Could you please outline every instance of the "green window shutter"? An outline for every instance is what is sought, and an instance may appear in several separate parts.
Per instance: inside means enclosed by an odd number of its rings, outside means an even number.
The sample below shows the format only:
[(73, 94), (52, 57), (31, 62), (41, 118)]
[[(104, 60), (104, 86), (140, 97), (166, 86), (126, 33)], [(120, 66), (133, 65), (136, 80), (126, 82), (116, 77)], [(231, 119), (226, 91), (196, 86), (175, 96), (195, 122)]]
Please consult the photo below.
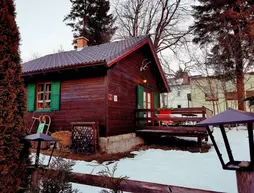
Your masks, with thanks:
[(53, 81), (51, 84), (51, 100), (50, 109), (53, 110), (59, 110), (60, 108), (60, 81)]
[(28, 84), (28, 86), (27, 93), (28, 91), (27, 98), (27, 111), (31, 112), (35, 110), (35, 84)]
[[(159, 93), (158, 92), (154, 92), (154, 107), (155, 109), (159, 108)], [(155, 116), (157, 113), (158, 112), (154, 112)]]
[(137, 88), (137, 108), (139, 109), (143, 109), (144, 105), (144, 98), (143, 100), (144, 94), (144, 88), (142, 86), (138, 85)]
[(159, 108), (159, 93), (158, 92), (154, 92), (154, 108)]
[[(144, 97), (143, 99), (144, 95), (144, 88), (142, 86), (138, 85), (137, 88), (137, 108), (139, 109), (143, 109), (144, 107)], [(138, 113), (138, 117), (141, 118), (145, 117), (144, 116), (144, 114), (145, 113), (142, 112)], [(139, 125), (144, 125), (144, 122), (143, 121), (139, 121)]]

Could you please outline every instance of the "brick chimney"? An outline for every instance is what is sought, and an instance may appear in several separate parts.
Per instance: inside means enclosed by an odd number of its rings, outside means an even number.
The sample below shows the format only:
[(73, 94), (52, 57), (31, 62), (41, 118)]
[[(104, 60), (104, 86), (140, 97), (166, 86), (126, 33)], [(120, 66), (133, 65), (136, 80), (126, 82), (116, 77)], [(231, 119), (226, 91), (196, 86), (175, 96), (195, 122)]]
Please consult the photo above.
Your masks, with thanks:
[(77, 51), (79, 51), (83, 49), (83, 48), (88, 46), (88, 41), (90, 41), (86, 38), (82, 36), (80, 37), (79, 37), (75, 40), (77, 41), (76, 45)]
[(189, 77), (187, 72), (184, 72), (182, 76), (183, 80), (183, 84), (188, 84), (189, 82)]

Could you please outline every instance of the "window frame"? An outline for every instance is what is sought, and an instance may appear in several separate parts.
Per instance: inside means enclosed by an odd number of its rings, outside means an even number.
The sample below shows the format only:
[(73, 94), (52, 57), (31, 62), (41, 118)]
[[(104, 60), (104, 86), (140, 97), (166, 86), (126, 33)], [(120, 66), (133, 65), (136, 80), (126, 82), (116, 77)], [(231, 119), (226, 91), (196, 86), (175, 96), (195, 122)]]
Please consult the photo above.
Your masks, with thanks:
[(245, 92), (245, 96), (248, 97), (253, 96), (254, 94), (254, 90), (246, 90)]
[(180, 97), (181, 97), (181, 90), (177, 90), (177, 96)]
[(217, 93), (215, 95), (217, 96), (212, 96), (212, 94), (206, 93), (204, 93), (205, 97), (205, 101), (219, 101), (219, 99)]
[[(52, 82), (48, 81), (49, 82), (40, 82), (36, 83), (36, 94), (35, 92), (36, 96), (36, 106), (35, 104), (36, 109), (34, 110), (38, 111), (51, 110), (51, 104), (52, 100), (51, 96), (52, 92)], [(39, 85), (43, 85), (43, 91), (39, 91)], [(42, 94), (43, 94), (43, 99), (41, 100), (39, 100), (39, 95)], [(40, 108), (39, 105), (39, 101), (42, 101), (42, 106), (44, 107)], [(49, 103), (49, 107), (47, 108), (45, 108), (45, 104), (48, 103)], [(46, 85), (50, 85), (50, 87), (49, 91), (47, 91), (47, 87)], [(45, 93), (49, 92), (48, 93), (49, 99), (46, 99), (47, 94)]]
[(237, 92), (235, 91), (229, 91), (231, 92), (226, 92), (226, 99), (229, 100), (237, 100)]

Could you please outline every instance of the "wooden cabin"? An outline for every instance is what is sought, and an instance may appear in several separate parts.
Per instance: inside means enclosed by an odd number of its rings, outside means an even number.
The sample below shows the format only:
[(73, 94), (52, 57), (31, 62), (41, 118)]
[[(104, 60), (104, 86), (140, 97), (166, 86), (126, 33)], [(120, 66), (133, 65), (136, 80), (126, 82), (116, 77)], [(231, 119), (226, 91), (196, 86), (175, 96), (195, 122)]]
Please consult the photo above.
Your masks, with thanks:
[(47, 114), (52, 118), (51, 131), (71, 130), (71, 122), (99, 122), (99, 137), (107, 137), (121, 135), (135, 132), (135, 108), (158, 108), (160, 103), (160, 93), (170, 91), (157, 56), (149, 36), (142, 36), (103, 44), (95, 46), (87, 46), (87, 38), (78, 38), (77, 50), (50, 54), (23, 64), (22, 69), (27, 91), (27, 125), (31, 125), (32, 116), (38, 116), (43, 114)]

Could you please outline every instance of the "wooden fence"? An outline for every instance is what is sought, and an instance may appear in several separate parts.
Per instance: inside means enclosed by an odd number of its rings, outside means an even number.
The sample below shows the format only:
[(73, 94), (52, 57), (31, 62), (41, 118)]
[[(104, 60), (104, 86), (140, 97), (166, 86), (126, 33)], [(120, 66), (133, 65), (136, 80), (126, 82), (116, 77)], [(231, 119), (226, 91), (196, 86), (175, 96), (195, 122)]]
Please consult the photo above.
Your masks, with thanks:
[[(119, 190), (136, 193), (171, 193), (169, 192), (176, 193), (219, 193), (215, 191), (203, 190), (199, 189), (182, 187), (178, 186), (168, 185), (155, 183), (147, 182), (132, 180), (125, 179), (120, 181), (120, 183)], [(71, 172), (69, 182), (99, 187), (104, 188), (113, 189), (115, 186), (114, 181), (118, 180), (116, 179), (118, 178), (113, 178), (96, 175)], [(61, 171), (51, 170), (47, 169), (49, 170), (45, 170), (50, 173), (47, 176), (55, 176), (57, 172), (61, 175)], [(51, 175), (50, 174), (51, 172), (53, 174)], [(40, 176), (42, 175), (37, 175)]]

